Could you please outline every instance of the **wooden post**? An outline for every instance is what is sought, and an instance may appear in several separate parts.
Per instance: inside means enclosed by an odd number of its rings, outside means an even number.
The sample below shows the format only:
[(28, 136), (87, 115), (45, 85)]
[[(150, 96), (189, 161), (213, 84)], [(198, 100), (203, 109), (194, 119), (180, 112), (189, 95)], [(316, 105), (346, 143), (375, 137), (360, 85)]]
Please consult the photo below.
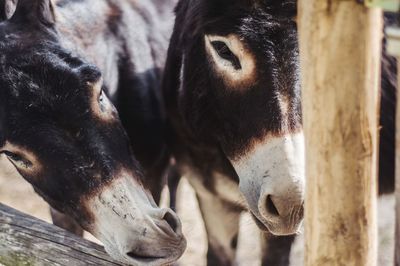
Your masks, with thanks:
[(73, 265), (80, 266), (84, 266), (88, 265), (97, 266), (105, 265), (110, 266), (117, 266), (122, 265), (110, 258), (106, 253), (103, 248), (96, 244), (78, 237), (62, 229), (24, 214), (0, 204), (0, 265), (10, 266), (19, 265), (63, 265), (68, 266)]
[(306, 162), (307, 184), (305, 232), (306, 242), (305, 266), (331, 265), (362, 266), (377, 265), (377, 220), (376, 216), (377, 192), (377, 159), (378, 137), (379, 84), (382, 28), (382, 13), (379, 9), (367, 8), (353, 0), (299, 0), (299, 20), (303, 98), (304, 128), (306, 139)]

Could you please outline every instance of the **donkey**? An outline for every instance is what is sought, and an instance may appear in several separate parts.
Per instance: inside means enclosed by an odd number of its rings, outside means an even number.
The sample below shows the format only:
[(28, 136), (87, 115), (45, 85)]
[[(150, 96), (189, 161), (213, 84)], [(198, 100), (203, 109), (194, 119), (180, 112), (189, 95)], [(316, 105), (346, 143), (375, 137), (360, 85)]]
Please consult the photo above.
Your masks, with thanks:
[(188, 0), (179, 2), (176, 8), (176, 21), (169, 48), (163, 85), (163, 91), (168, 117), (168, 141), (176, 160), (176, 168), (179, 174), (187, 177), (196, 191), (208, 236), (208, 265), (232, 265), (235, 256), (240, 214), (243, 210), (249, 210), (260, 230), (266, 231), (264, 244), (263, 265), (276, 265), (287, 264), (290, 249), (281, 251), (280, 247), (290, 245), (302, 222), (305, 180), (304, 165), (304, 143), (302, 127), (296, 19), (296, 2), (287, 0), (272, 1), (240, 0)]
[[(304, 145), (302, 126), (299, 57), (296, 17), (297, 13), (296, 0), (181, 0), (176, 9), (176, 20), (167, 59), (163, 89), (169, 123), (168, 128), (168, 141), (176, 159), (176, 168), (179, 175), (186, 176), (196, 191), (208, 236), (208, 265), (232, 265), (235, 256), (240, 211), (249, 210), (260, 230), (264, 231), (262, 265), (288, 265), (291, 244), (303, 218), (304, 184), (305, 180), (304, 165)], [(394, 90), (396, 68), (393, 59), (384, 56), (383, 67), (385, 75), (382, 80), (383, 92), (381, 156), (386, 156), (381, 161), (380, 193), (393, 191), (394, 139)]]
[(147, 187), (157, 191), (162, 184), (152, 185), (152, 176), (160, 176), (168, 161), (168, 154), (165, 149), (163, 124), (164, 116), (158, 87), (168, 41), (163, 33), (157, 31), (157, 11), (151, 2), (141, 3), (131, 0), (84, 0), (80, 1), (22, 0), (2, 0), (0, 4), (4, 6), (2, 17), (7, 20), (0, 23), (0, 152), (52, 207), (70, 217), (103, 242), (108, 253), (116, 259), (126, 264), (143, 265), (158, 265), (172, 263), (182, 255), (187, 242), (182, 234), (181, 224), (175, 213), (169, 209), (159, 209)]

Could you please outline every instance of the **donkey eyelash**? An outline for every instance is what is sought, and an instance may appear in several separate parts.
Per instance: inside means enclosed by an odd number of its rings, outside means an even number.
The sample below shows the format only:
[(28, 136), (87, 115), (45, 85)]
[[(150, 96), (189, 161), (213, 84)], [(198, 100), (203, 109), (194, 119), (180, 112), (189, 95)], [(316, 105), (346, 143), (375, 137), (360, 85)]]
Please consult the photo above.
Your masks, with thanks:
[(8, 157), (13, 160), (18, 161), (22, 160), (22, 157), (18, 155), (8, 151), (1, 152), (4, 154)]
[(8, 159), (22, 167), (26, 168), (30, 168), (32, 167), (32, 163), (29, 160), (25, 159), (21, 156), (17, 154), (7, 151), (3, 151), (2, 153), (6, 155), (8, 158)]
[(231, 62), (236, 71), (242, 69), (242, 67), (240, 61), (237, 56), (233, 53), (225, 43), (221, 41), (212, 41), (211, 43), (213, 47), (218, 54), (221, 58), (230, 62)]

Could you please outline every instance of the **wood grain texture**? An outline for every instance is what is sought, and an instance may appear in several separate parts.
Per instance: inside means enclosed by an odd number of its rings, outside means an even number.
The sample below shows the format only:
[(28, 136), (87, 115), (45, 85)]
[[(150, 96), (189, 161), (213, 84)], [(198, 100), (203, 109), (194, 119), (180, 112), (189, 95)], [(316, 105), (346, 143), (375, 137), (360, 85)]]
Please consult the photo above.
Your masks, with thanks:
[(76, 236), (62, 229), (17, 211), (4, 205), (0, 204), (0, 264), (7, 266), (30, 265), (63, 265), (68, 266), (93, 265), (122, 265), (109, 257), (101, 246)]
[(304, 129), (306, 138), (307, 178), (306, 213), (305, 228), (306, 245), (305, 266), (333, 265), (360, 266), (376, 265), (377, 257), (377, 219), (376, 215), (377, 193), (377, 161), (380, 59), (382, 31), (382, 12), (377, 9), (367, 9), (356, 1), (324, 0), (299, 0), (299, 19), (303, 97)]

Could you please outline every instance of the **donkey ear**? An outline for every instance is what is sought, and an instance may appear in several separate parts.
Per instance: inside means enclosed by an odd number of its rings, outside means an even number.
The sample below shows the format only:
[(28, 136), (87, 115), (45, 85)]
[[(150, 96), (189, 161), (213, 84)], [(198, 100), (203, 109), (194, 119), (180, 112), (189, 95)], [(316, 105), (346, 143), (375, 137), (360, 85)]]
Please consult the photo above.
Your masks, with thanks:
[(52, 26), (56, 21), (55, 17), (54, 8), (52, 0), (4, 0), (7, 1), (17, 1), (16, 9), (13, 18), (15, 17), (16, 19), (20, 18), (24, 18), (34, 22), (39, 22), (47, 26)]
[(38, 8), (37, 10), (39, 19), (44, 23), (49, 25), (53, 25), (54, 24), (56, 20), (55, 18), (54, 7), (52, 1), (53, 0), (39, 0), (38, 3)]
[(15, 11), (16, 10), (17, 0), (0, 0), (0, 21), (7, 20), (11, 18)]

